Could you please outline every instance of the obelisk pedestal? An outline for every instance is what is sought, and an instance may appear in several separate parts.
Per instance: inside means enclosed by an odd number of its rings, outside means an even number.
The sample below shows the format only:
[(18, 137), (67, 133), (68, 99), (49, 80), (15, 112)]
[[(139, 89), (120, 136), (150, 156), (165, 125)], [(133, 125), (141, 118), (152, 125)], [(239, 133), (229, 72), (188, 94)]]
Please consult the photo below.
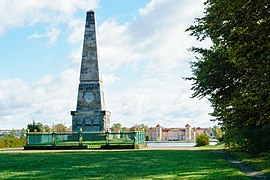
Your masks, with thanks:
[(95, 16), (94, 11), (91, 10), (87, 12), (84, 39), (82, 57), (80, 75), (80, 81), (78, 90), (77, 105), (76, 111), (71, 111), (72, 119), (72, 131), (77, 132), (81, 130), (85, 132), (100, 132), (107, 131), (110, 127), (110, 112), (105, 110), (105, 105), (101, 74), (99, 66), (97, 47), (96, 31), (95, 20)]

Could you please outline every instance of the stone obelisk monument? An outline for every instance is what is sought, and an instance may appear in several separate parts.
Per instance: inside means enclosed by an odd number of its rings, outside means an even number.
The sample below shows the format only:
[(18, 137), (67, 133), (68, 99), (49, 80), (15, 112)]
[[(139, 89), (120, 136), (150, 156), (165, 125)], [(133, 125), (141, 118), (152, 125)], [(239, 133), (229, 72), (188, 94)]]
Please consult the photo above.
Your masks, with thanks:
[(100, 132), (107, 131), (110, 126), (110, 112), (105, 110), (105, 105), (101, 74), (99, 64), (98, 58), (97, 43), (96, 33), (95, 16), (94, 11), (91, 10), (87, 12), (85, 28), (82, 56), (80, 75), (80, 81), (78, 90), (77, 105), (76, 111), (71, 111), (72, 119), (72, 131), (77, 132), (81, 130), (84, 132)]

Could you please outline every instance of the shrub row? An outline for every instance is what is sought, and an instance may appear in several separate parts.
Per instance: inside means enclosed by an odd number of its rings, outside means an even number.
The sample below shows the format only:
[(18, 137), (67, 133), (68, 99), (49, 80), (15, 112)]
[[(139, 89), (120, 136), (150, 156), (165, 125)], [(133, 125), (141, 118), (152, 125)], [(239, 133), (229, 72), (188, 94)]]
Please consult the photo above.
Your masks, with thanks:
[(0, 148), (7, 148), (20, 147), (24, 147), (26, 145), (27, 141), (27, 139), (22, 137), (23, 138), (11, 137), (7, 137), (3, 138), (0, 138)]

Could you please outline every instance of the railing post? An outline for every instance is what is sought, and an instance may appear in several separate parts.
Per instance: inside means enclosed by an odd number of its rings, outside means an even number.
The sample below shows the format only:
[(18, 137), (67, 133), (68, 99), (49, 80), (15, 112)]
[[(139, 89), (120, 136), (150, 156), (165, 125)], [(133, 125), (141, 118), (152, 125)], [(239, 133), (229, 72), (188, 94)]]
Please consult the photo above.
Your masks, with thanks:
[(106, 145), (109, 145), (109, 134), (108, 129), (105, 133), (106, 139)]
[(82, 129), (83, 128), (80, 128), (79, 135), (79, 146), (82, 146), (83, 145), (82, 140), (83, 142)]
[(26, 133), (27, 143), (27, 147), (30, 143), (28, 142), (30, 141), (29, 134), (30, 130), (28, 128)]
[(134, 140), (134, 145), (137, 144), (137, 132), (135, 131), (133, 132), (134, 138), (133, 136)]
[(52, 133), (52, 146), (56, 146), (55, 134), (56, 134), (54, 130)]

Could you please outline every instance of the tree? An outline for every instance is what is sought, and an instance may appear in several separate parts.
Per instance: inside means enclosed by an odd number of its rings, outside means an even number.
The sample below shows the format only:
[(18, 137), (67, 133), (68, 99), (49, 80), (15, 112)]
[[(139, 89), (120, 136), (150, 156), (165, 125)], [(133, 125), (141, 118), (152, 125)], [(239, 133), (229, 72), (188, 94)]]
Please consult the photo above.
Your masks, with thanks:
[(149, 127), (147, 125), (143, 124), (137, 125), (139, 124), (136, 124), (130, 128), (130, 131), (133, 132), (134, 130), (139, 131), (145, 131), (143, 132), (147, 133), (146, 135), (148, 135), (148, 129), (149, 131)]
[(9, 137), (13, 138), (17, 137), (17, 130), (13, 129), (9, 135)]
[(112, 133), (113, 132), (116, 132), (121, 131), (122, 125), (119, 123), (115, 123), (117, 124), (113, 124), (111, 128)]
[(53, 130), (57, 132), (64, 132), (68, 129), (64, 124), (60, 123), (55, 125), (54, 126)]
[(229, 146), (251, 151), (267, 151), (270, 144), (270, 107), (269, 103), (270, 99), (270, 43), (270, 38), (269, 34), (270, 30), (270, 2), (267, 0), (256, 1), (244, 0), (237, 0), (233, 1), (225, 0), (221, 1), (217, 0), (208, 0), (205, 2), (206, 8), (204, 17), (196, 19), (195, 24), (186, 31), (190, 31), (192, 36), (196, 36), (198, 40), (203, 41), (207, 38), (211, 38), (213, 45), (209, 49), (194, 47), (190, 50), (201, 55), (192, 64), (192, 70), (195, 77), (185, 78), (193, 81), (192, 89), (194, 91), (193, 97), (208, 98), (212, 104), (214, 110), (212, 114), (220, 123), (225, 131), (224, 141)]
[(9, 133), (5, 132), (3, 132), (2, 134), (2, 138), (3, 136), (4, 138), (9, 137)]
[(36, 123), (34, 120), (32, 124), (31, 123), (27, 125), (27, 130), (28, 128), (30, 132), (36, 132), (34, 131), (38, 132), (42, 132), (43, 128), (43, 127), (42, 123), (38, 123), (40, 122)]
[(131, 132), (128, 130), (130, 129), (126, 127), (122, 127), (122, 132)]
[(215, 126), (212, 127), (214, 128), (211, 128), (215, 138), (220, 142), (224, 141), (223, 140), (223, 133), (220, 127), (219, 127), (215, 125)]
[(43, 131), (48, 132), (52, 131), (51, 130), (49, 126), (50, 125), (43, 125), (42, 129), (43, 127)]

